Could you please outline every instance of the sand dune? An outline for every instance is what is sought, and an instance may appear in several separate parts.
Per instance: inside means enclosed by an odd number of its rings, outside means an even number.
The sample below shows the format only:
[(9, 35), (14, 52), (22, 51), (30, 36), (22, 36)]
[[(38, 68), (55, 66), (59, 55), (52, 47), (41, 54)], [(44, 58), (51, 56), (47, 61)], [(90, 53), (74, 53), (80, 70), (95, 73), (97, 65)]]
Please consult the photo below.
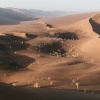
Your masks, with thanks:
[(43, 21), (52, 25), (58, 25), (56, 26), (61, 25), (65, 25), (63, 24), (67, 25), (70, 24), (83, 20), (96, 14), (97, 13), (86, 13), (82, 14), (77, 14), (65, 16), (61, 17), (47, 18), (42, 19)]
[(87, 55), (93, 56), (94, 57), (99, 58), (98, 53), (99, 55), (100, 50), (99, 43), (100, 43), (100, 39), (99, 38), (95, 38), (89, 41), (84, 45), (82, 46), (82, 50), (87, 53)]
[[(14, 85), (20, 87), (17, 91), (21, 90), (20, 92), (21, 94), (25, 93), (26, 95), (23, 97), (21, 97), (21, 100), (25, 100), (27, 97), (27, 100), (35, 99), (38, 100), (57, 100), (55, 99), (62, 100), (69, 99), (73, 100), (74, 96), (74, 99), (93, 100), (99, 100), (100, 98), (98, 95), (92, 95), (97, 93), (100, 94), (100, 79), (99, 81), (100, 75), (100, 69), (99, 64), (100, 64), (98, 55), (99, 53), (99, 37), (98, 32), (94, 30), (93, 23), (91, 23), (90, 18), (94, 19), (93, 18), (94, 13), (90, 13), (92, 14), (83, 14), (73, 15), (65, 17), (61, 17), (48, 19), (43, 19), (36, 21), (29, 21), (23, 22), (17, 25), (6, 25), (0, 26), (0, 67), (1, 65), (0, 76), (1, 82), (8, 84)], [(11, 86), (5, 85), (3, 83), (0, 85), (9, 90), (11, 88), (13, 92), (13, 87)], [(15, 91), (17, 89), (15, 86), (14, 90), (14, 96), (20, 100), (20, 99)], [(37, 83), (39, 88), (41, 89), (35, 89), (32, 87), (36, 87)], [(12, 93), (11, 91), (6, 95), (8, 96)], [(75, 91), (73, 92), (69, 91), (66, 90), (70, 90)], [(86, 93), (80, 93), (80, 91), (81, 91)], [(10, 100), (14, 98), (12, 96)], [(85, 94), (87, 93), (92, 93), (90, 94)], [(7, 98), (3, 99), (7, 100)], [(71, 18), (70, 20), (68, 19)], [(56, 19), (55, 21), (53, 20)], [(4, 93), (6, 92), (5, 90)]]

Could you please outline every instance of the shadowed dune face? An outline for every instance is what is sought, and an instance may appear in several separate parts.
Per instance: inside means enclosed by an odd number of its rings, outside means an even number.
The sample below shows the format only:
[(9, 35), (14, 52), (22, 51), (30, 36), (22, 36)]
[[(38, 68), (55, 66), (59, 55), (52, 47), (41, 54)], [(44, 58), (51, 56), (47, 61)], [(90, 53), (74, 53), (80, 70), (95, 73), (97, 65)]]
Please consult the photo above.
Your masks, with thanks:
[[(100, 100), (100, 96), (98, 95), (83, 93), (81, 93), (83, 91), (80, 90), (81, 92), (76, 92), (72, 90), (68, 91), (69, 90), (63, 90), (53, 89), (49, 89), (45, 88), (47, 89), (42, 88), (38, 88), (38, 89), (30, 87), (26, 88), (13, 87), (13, 86), (3, 83), (0, 83), (0, 89), (2, 92), (0, 95), (1, 100)], [(91, 91), (89, 92), (91, 93)]]
[(98, 14), (93, 17), (89, 19), (89, 21), (93, 29), (93, 31), (100, 35), (100, 14)]
[(62, 43), (58, 41), (54, 42), (48, 43), (41, 43), (37, 48), (37, 50), (42, 52), (45, 53), (55, 55), (62, 55), (66, 53), (66, 52), (63, 47)]
[(34, 60), (36, 59), (27, 56), (21, 55), (16, 54), (15, 51), (22, 50), (28, 49), (26, 48), (30, 46), (28, 43), (24, 43), (30, 39), (20, 37), (18, 36), (10, 35), (6, 35), (4, 36), (0, 36), (0, 43), (1, 41), (0, 46), (0, 69), (7, 69), (12, 70), (14, 69), (25, 68), (30, 64), (36, 61)]
[(0, 69), (10, 70), (15, 69), (22, 68), (22, 66), (20, 65), (11, 58), (10, 58), (6, 56), (0, 56)]
[(93, 31), (100, 35), (100, 24), (96, 23), (91, 17), (89, 21), (93, 29)]
[(24, 55), (12, 54), (11, 56), (10, 54), (10, 59), (11, 57), (14, 61), (15, 62), (16, 62), (14, 66), (14, 64), (10, 65), (9, 65), (8, 69), (13, 69), (11, 70), (16, 69), (25, 68), (30, 64), (36, 61), (35, 60), (35, 59)]
[(0, 43), (0, 51), (9, 53), (10, 51), (11, 53), (11, 50), (9, 46), (3, 43)]
[(28, 57), (23, 55), (19, 55), (11, 54), (10, 53), (10, 57), (8, 57), (9, 55), (6, 56), (2, 55), (4, 56), (0, 56), (0, 69), (11, 70), (15, 70), (23, 68), (25, 68), (30, 64), (36, 61), (34, 60), (36, 59)]
[[(0, 40), (6, 42), (6, 43), (9, 47), (10, 49), (14, 51), (19, 50), (23, 50), (30, 46), (29, 44), (23, 42), (27, 41), (27, 39), (20, 37), (12, 35), (7, 35), (5, 36), (0, 36)], [(5, 48), (3, 44), (2, 47), (0, 49), (1, 49)]]

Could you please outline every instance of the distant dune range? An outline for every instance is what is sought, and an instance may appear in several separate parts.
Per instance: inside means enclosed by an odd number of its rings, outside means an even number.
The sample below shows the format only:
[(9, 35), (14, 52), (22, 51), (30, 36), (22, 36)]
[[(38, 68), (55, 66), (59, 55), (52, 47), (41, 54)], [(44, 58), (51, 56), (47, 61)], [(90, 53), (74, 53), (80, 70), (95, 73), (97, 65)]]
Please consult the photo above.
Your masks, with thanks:
[(24, 14), (17, 12), (14, 11), (9, 9), (4, 8), (0, 8), (0, 25), (7, 25), (18, 24), (22, 21), (35, 20), (39, 18), (31, 17), (30, 17)]
[[(100, 100), (99, 93), (100, 95), (100, 79), (99, 81), (100, 75), (100, 59), (99, 55), (100, 49), (100, 40), (99, 36), (100, 28), (99, 21), (100, 19), (98, 14), (96, 13), (79, 14), (61, 17), (43, 18), (36, 20), (32, 17), (26, 16), (20, 12), (10, 11), (6, 9), (0, 9), (0, 16), (2, 20), (0, 27), (0, 81), (4, 83), (0, 83), (0, 88), (1, 92), (0, 97), (3, 100), (60, 100), (67, 100), (65, 99), (73, 100)], [(4, 24), (3, 16), (7, 21), (6, 16), (12, 20), (20, 20), (20, 23), (9, 23), (9, 21)]]
[(61, 11), (57, 10), (51, 11), (46, 11), (35, 9), (21, 9), (9, 7), (6, 9), (10, 9), (16, 12), (19, 12), (29, 16), (43, 17), (48, 17), (61, 16), (68, 15), (76, 13), (77, 12), (71, 11)]

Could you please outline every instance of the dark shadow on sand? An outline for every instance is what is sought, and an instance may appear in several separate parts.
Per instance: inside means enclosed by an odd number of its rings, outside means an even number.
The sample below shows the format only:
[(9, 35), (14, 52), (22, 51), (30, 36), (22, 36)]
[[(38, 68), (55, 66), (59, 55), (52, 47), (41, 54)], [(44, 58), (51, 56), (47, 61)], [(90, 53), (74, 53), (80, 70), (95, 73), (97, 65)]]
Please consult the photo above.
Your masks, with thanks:
[(96, 23), (91, 17), (89, 20), (89, 21), (92, 27), (93, 31), (97, 33), (99, 36), (100, 34), (100, 24)]
[(54, 28), (54, 26), (50, 24), (46, 24), (47, 27), (50, 28)]
[(32, 39), (34, 39), (38, 37), (38, 35), (36, 35), (27, 33), (25, 34), (27, 38)]
[(6, 45), (6, 46), (3, 44), (0, 45), (0, 50), (4, 50), (4, 52), (6, 48), (8, 45), (8, 49), (10, 49), (14, 51), (23, 50), (24, 50), (28, 47), (31, 46), (27, 43), (24, 42), (29, 41), (25, 38), (24, 38), (12, 35), (7, 35), (5, 36), (0, 36), (0, 41), (4, 42)]
[(30, 64), (36, 61), (35, 60), (35, 59), (27, 56), (15, 54), (10, 54), (6, 56), (0, 56), (0, 67), (1, 65), (0, 69), (11, 70), (15, 70), (23, 68), (25, 68)]
[(30, 64), (36, 61), (35, 60), (35, 59), (24, 55), (20, 55), (16, 54), (16, 51), (20, 50), (24, 50), (27, 49), (28, 46), (29, 48), (30, 44), (26, 43), (29, 39), (20, 37), (19, 36), (9, 35), (8, 34), (4, 36), (0, 36), (0, 43), (1, 41), (0, 46), (0, 69), (4, 69), (11, 70), (16, 69), (25, 68)]

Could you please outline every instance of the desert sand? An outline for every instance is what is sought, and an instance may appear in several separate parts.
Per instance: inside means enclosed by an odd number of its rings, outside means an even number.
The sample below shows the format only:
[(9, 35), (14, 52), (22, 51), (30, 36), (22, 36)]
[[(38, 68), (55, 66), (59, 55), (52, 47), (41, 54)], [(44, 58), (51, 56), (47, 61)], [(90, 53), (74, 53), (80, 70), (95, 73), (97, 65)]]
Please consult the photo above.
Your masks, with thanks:
[[(99, 44), (100, 40), (99, 35), (99, 29), (100, 27), (98, 17), (94, 17), (94, 15), (99, 16), (95, 13), (90, 13), (86, 14), (80, 14), (67, 16), (56, 18), (49, 18), (29, 21), (25, 21), (15, 25), (0, 25), (0, 47), (1, 45), (0, 53), (0, 81), (3, 83), (0, 83), (0, 87), (3, 94), (1, 94), (2, 100), (64, 100), (68, 99), (73, 100), (100, 100), (100, 96), (97, 94), (100, 94), (100, 79), (99, 81), (100, 75), (100, 64), (99, 59), (100, 61), (99, 53), (100, 49)], [(11, 95), (10, 99), (6, 98)], [(6, 97), (2, 97), (5, 93)]]

